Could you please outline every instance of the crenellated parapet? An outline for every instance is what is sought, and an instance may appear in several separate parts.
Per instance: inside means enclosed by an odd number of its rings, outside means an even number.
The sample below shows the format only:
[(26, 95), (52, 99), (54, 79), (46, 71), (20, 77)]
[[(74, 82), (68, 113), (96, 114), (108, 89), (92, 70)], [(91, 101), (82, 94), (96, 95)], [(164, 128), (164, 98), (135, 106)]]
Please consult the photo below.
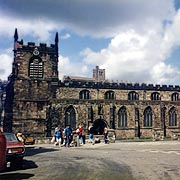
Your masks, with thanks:
[(37, 48), (39, 52), (40, 55), (45, 54), (52, 54), (56, 55), (56, 49), (55, 44), (51, 44), (50, 46), (46, 46), (48, 45), (44, 43), (39, 43), (41, 44), (37, 45), (33, 42), (29, 42), (25, 45), (23, 42), (23, 40), (19, 41), (17, 41), (17, 45), (15, 51), (18, 52), (22, 52), (20, 51), (31, 53), (33, 53), (35, 48)]
[(55, 62), (58, 62), (58, 33), (56, 33), (55, 39), (55, 43), (49, 46), (48, 47), (46, 43), (41, 43), (37, 45), (33, 42), (29, 42), (26, 44), (24, 44), (23, 40), (19, 41), (18, 38), (18, 32), (16, 27), (14, 37), (14, 63), (16, 63), (16, 59), (18, 62), (18, 60), (23, 59), (24, 54), (30, 54), (30, 56), (42, 57), (43, 56), (49, 55), (50, 58), (49, 59)]
[(104, 82), (80, 81), (76, 81), (69, 79), (67, 79), (59, 83), (59, 86), (64, 87), (72, 87), (87, 88), (91, 88), (108, 89), (114, 89), (131, 90), (143, 90), (160, 91), (180, 91), (180, 86), (178, 85), (169, 85), (149, 84), (141, 83), (143, 84), (137, 83), (126, 83), (120, 82), (122, 83), (114, 82), (110, 82), (106, 81)]

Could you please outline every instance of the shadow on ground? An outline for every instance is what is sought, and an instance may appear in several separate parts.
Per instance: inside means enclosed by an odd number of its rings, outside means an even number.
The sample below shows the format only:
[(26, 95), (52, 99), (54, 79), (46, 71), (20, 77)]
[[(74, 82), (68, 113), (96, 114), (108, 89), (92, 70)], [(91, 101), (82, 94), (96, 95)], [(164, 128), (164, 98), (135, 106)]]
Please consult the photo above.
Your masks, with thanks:
[[(8, 167), (5, 171), (5, 172), (9, 172), (19, 170), (31, 169), (39, 167), (32, 161), (30, 160), (26, 160), (24, 157), (23, 161), (23, 165), (21, 166), (20, 166), (15, 163), (11, 163), (10, 167)], [(32, 156), (40, 153), (44, 153), (56, 151), (58, 150), (45, 148), (40, 147), (36, 148), (31, 146), (31, 147), (26, 148), (26, 150), (25, 157), (30, 156)]]
[(6, 174), (2, 173), (4, 174), (0, 174), (0, 179), (3, 180), (19, 180), (28, 179), (34, 176), (34, 174), (26, 173), (4, 173)]
[(34, 174), (26, 173), (16, 172), (19, 170), (23, 171), (24, 170), (29, 169), (33, 169), (38, 167), (33, 161), (25, 160), (23, 160), (23, 166), (21, 167), (15, 165), (17, 164), (13, 164), (10, 168), (9, 166), (4, 172), (0, 173), (0, 180), (17, 180), (28, 179), (34, 176)]
[(56, 151), (59, 151), (59, 149), (45, 148), (41, 147), (29, 146), (31, 147), (26, 147), (26, 151), (25, 156), (32, 156), (40, 153), (44, 153)]
[(3, 172), (7, 173), (5, 172), (10, 172), (18, 170), (20, 170), (33, 169), (38, 167), (33, 161), (27, 160), (23, 160), (23, 164), (21, 165), (14, 164), (16, 163), (10, 165), (10, 167), (7, 167), (5, 171)]

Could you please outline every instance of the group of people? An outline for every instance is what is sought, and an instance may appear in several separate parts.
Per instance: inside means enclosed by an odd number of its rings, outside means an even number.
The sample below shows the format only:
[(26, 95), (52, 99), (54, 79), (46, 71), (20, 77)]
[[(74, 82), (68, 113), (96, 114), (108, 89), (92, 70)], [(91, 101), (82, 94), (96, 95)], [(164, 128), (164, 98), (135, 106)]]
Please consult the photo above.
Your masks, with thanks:
[[(94, 145), (96, 143), (100, 143), (100, 141), (99, 137), (95, 137), (94, 139), (94, 135), (95, 131), (93, 124), (91, 124), (88, 129), (89, 131), (89, 143), (92, 143)], [(108, 142), (108, 133), (107, 126), (105, 126), (104, 129), (103, 133), (104, 137), (104, 141), (106, 145)]]
[(60, 129), (62, 128), (56, 127), (55, 130), (54, 135), (51, 141), (52, 142), (54, 142), (54, 145), (59, 145), (59, 148), (62, 144), (66, 147), (69, 147), (72, 140), (73, 135), (71, 127), (70, 127), (68, 124), (64, 130)]
[[(62, 145), (66, 147), (70, 147), (73, 142), (73, 135), (74, 133), (69, 125), (68, 124), (64, 130), (58, 127), (55, 128), (54, 136), (53, 137), (51, 141), (52, 142), (54, 142), (54, 145), (58, 145), (60, 146)], [(78, 125), (80, 126), (77, 128), (75, 133), (76, 133), (80, 144), (82, 145), (84, 144), (83, 133), (83, 129), (82, 125)]]
[[(52, 142), (54, 142), (54, 145), (59, 145), (59, 147), (63, 145), (63, 146), (68, 147), (70, 147), (73, 142), (73, 134), (76, 133), (77, 135), (77, 140), (81, 146), (82, 145), (85, 143), (85, 139), (83, 137), (83, 126), (80, 124), (78, 128), (77, 128), (75, 132), (74, 133), (69, 125), (68, 124), (64, 130), (58, 127), (55, 128), (54, 136), (53, 137), (51, 141)], [(89, 135), (89, 143), (92, 143), (94, 145), (96, 143), (100, 142), (100, 139), (98, 137), (94, 138), (95, 130), (93, 124), (90, 124), (89, 129), (88, 127)], [(104, 142), (107, 143), (108, 143), (108, 133), (106, 125), (104, 128), (104, 133), (103, 131), (104, 137)]]

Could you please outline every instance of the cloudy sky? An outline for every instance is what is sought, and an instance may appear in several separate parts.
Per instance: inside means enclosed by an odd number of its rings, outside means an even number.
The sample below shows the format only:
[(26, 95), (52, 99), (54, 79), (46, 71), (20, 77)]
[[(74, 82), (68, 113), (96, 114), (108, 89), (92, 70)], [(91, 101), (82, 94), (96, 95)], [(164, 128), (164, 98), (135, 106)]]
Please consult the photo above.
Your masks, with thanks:
[(40, 43), (54, 44), (55, 33), (59, 32), (59, 71), (60, 79), (65, 75), (84, 76), (91, 77), (93, 68), (98, 65), (101, 68), (106, 69), (106, 79), (122, 82), (163, 84), (172, 85), (180, 85), (180, 1), (178, 0), (80, 0), (33, 0), (29, 1), (21, 0), (0, 0), (0, 79), (6, 80), (12, 69), (13, 51), (13, 38), (15, 28), (18, 28), (19, 40), (23, 39), (25, 45), (28, 42), (34, 42), (38, 45)]

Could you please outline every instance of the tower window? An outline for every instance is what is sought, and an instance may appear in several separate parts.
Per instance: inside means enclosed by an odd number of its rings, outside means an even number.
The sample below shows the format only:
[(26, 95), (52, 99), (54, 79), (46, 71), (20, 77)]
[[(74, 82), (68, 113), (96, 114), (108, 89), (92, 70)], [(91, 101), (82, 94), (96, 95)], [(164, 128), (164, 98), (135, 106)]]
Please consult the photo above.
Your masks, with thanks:
[(43, 76), (43, 64), (41, 59), (34, 58), (36, 59), (32, 59), (30, 62), (29, 67), (29, 77), (32, 78), (42, 78)]

